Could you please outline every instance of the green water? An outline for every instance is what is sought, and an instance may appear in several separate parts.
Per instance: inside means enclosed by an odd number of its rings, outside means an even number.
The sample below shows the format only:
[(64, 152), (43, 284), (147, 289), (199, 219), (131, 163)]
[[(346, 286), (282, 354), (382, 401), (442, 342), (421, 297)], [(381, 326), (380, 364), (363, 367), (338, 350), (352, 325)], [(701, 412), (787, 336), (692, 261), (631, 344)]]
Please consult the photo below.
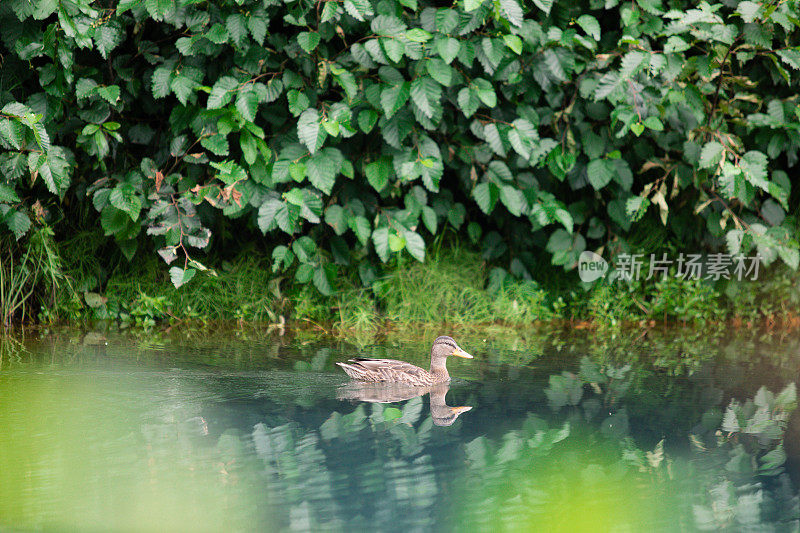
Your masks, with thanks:
[(353, 385), (334, 363), (355, 356), (392, 357), (427, 366), (429, 346), (437, 332), (348, 342), (320, 335), (248, 335), (238, 331), (175, 333), (58, 332), (18, 338), (0, 337), (0, 529), (60, 531), (690, 531), (704, 529), (797, 531), (800, 514), (797, 461), (799, 428), (793, 386), (800, 363), (800, 342), (795, 336), (745, 336), (690, 331), (616, 335), (585, 332), (516, 333), (488, 332), (452, 334), (476, 359), (448, 361), (453, 383), (430, 392)]

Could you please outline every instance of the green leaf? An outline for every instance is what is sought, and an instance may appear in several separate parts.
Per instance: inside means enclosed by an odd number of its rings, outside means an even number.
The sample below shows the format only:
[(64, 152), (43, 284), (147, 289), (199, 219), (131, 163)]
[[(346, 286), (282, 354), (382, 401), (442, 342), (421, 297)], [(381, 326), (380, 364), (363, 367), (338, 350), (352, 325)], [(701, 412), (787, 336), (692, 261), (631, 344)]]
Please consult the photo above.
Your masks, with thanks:
[(116, 105), (119, 100), (120, 96), (120, 88), (116, 85), (107, 86), (101, 87), (97, 89), (97, 94), (102, 98), (112, 105)]
[(300, 265), (295, 273), (295, 280), (301, 284), (305, 284), (313, 279), (314, 272), (314, 268), (310, 263), (305, 263)]
[(384, 409), (383, 414), (384, 420), (388, 422), (402, 417), (402, 410), (392, 407), (388, 407)]
[(200, 144), (209, 151), (218, 156), (225, 156), (229, 154), (229, 144), (226, 136), (221, 134), (216, 134), (211, 136), (202, 138)]
[(106, 206), (101, 213), (101, 225), (106, 236), (114, 235), (123, 231), (127, 226), (130, 217), (126, 212), (112, 206)]
[(332, 295), (334, 291), (326, 269), (325, 266), (318, 266), (314, 271), (313, 278), (313, 284), (323, 295), (328, 296)]
[(409, 98), (410, 94), (410, 82), (404, 82), (399, 85), (385, 89), (381, 92), (380, 101), (387, 118), (390, 118), (405, 105)]
[(600, 41), (601, 33), (601, 29), (599, 23), (595, 17), (587, 14), (580, 15), (576, 21), (579, 27), (588, 35), (596, 41)]
[(424, 262), (425, 258), (425, 244), (423, 238), (417, 233), (413, 231), (406, 231), (403, 233), (406, 243), (406, 250), (416, 259), (420, 262)]
[(188, 282), (193, 278), (196, 273), (196, 269), (190, 268), (184, 269), (180, 267), (171, 267), (169, 270), (171, 282), (172, 282), (176, 289), (180, 287)]
[(348, 70), (342, 70), (340, 74), (335, 74), (334, 78), (340, 86), (344, 89), (348, 99), (352, 101), (357, 97), (359, 89), (354, 74)]
[(406, 38), (410, 40), (410, 41), (423, 43), (426, 42), (432, 38), (432, 35), (426, 31), (418, 28), (414, 28), (405, 32)]
[(162, 98), (167, 96), (170, 92), (170, 84), (173, 74), (170, 68), (163, 66), (156, 69), (153, 73), (151, 81), (152, 83), (152, 93), (155, 98)]
[(11, 214), (6, 214), (4, 220), (6, 225), (15, 236), (17, 241), (27, 233), (31, 226), (31, 222), (28, 216), (20, 210), (11, 211)]
[(227, 105), (230, 101), (232, 96), (231, 92), (238, 87), (238, 81), (234, 78), (230, 76), (224, 76), (217, 80), (212, 89), (207, 100), (207, 109), (217, 109)]
[(661, 0), (636, 0), (636, 3), (646, 12), (652, 15), (659, 15), (664, 12), (661, 7)]
[(300, 46), (306, 53), (310, 54), (318, 45), (320, 41), (320, 34), (316, 32), (302, 32), (297, 35), (297, 41)]
[(491, 83), (481, 78), (477, 78), (473, 80), (474, 87), (475, 86), (478, 98), (488, 107), (492, 108), (497, 105), (497, 96)]
[(506, 157), (506, 152), (498, 129), (496, 124), (492, 123), (489, 123), (484, 126), (484, 134), (487, 142), (495, 153), (496, 153), (502, 157)]
[(435, 48), (440, 57), (449, 65), (457, 56), (460, 49), (460, 43), (456, 38), (444, 36), (442, 37), (438, 37), (435, 42)]
[(443, 34), (448, 34), (453, 32), (456, 28), (458, 24), (458, 14), (455, 10), (446, 8), (441, 8), (436, 11), (434, 18), (435, 26), (436, 30)]
[(632, 77), (646, 66), (646, 61), (648, 57), (647, 53), (636, 50), (633, 50), (625, 54), (621, 62), (620, 73), (620, 77), (623, 81)]
[(245, 16), (238, 13), (230, 14), (226, 19), (226, 28), (230, 37), (231, 37), (238, 47), (243, 45), (248, 33), (247, 25)]
[(433, 79), (443, 86), (448, 87), (452, 82), (452, 78), (453, 72), (451, 67), (440, 58), (431, 58), (426, 64), (426, 69), (431, 78)]
[(390, 159), (383, 157), (365, 166), (365, 173), (368, 181), (375, 190), (379, 192), (383, 190), (387, 184), (391, 170)]
[(500, 199), (512, 215), (517, 216), (521, 216), (523, 210), (526, 206), (526, 201), (522, 191), (514, 186), (508, 185), (503, 185), (500, 189)]
[(523, 19), (523, 12), (516, 0), (498, 0), (503, 13), (508, 21), (514, 26), (521, 27)]
[(553, 4), (553, 0), (533, 0), (534, 4), (541, 10), (546, 14), (550, 15), (549, 14)]
[(573, 233), (574, 221), (572, 216), (569, 212), (564, 209), (559, 208), (555, 210), (554, 215), (555, 220), (562, 223), (564, 227), (570, 234)]
[(236, 101), (236, 107), (240, 114), (248, 121), (253, 122), (256, 120), (256, 115), (259, 102), (259, 97), (255, 90), (253, 90), (252, 86), (248, 86), (239, 91)]
[(484, 182), (477, 185), (473, 190), (473, 197), (480, 208), (487, 215), (492, 212), (499, 196), (499, 192), (497, 186), (491, 183)]
[(587, 165), (587, 176), (590, 183), (594, 188), (595, 190), (599, 190), (606, 186), (614, 178), (614, 165), (612, 161), (601, 159), (594, 159)]
[(703, 146), (700, 156), (699, 165), (700, 169), (714, 167), (719, 164), (723, 154), (724, 148), (719, 142), (714, 141), (710, 141)]
[(298, 121), (298, 136), (300, 140), (307, 148), (313, 154), (317, 151), (319, 142), (320, 126), (320, 117), (318, 111), (311, 107), (302, 113)]
[(594, 92), (594, 96), (595, 100), (600, 100), (609, 96), (622, 84), (622, 79), (617, 72), (608, 72), (602, 76), (597, 85)]
[(344, 7), (348, 14), (360, 21), (365, 21), (367, 17), (374, 15), (371, 4), (368, 0), (345, 0)]
[(242, 130), (239, 140), (240, 140), (240, 147), (248, 165), (253, 165), (257, 158), (259, 151), (256, 139), (248, 130)]
[(318, 251), (316, 244), (309, 236), (302, 236), (292, 243), (292, 249), (300, 262), (306, 263), (314, 261)]
[(265, 233), (273, 228), (277, 225), (277, 214), (280, 210), (285, 208), (284, 202), (276, 199), (267, 199), (260, 207), (258, 213), (257, 222), (258, 226), (262, 233)]
[(755, 21), (761, 6), (759, 3), (754, 2), (747, 0), (740, 1), (735, 11), (740, 14), (742, 19), (745, 23), (751, 23)]
[(680, 53), (685, 51), (691, 48), (691, 45), (679, 36), (670, 36), (667, 40), (664, 46), (664, 54), (675, 53)]
[(138, 220), (142, 205), (139, 197), (135, 193), (132, 186), (123, 186), (116, 187), (112, 190), (109, 196), (109, 202), (115, 207), (127, 213), (134, 222)]
[(423, 76), (415, 79), (411, 84), (410, 95), (412, 100), (423, 114), (430, 119), (434, 117), (436, 110), (440, 106), (441, 93), (441, 89), (433, 79)]
[(298, 116), (309, 107), (310, 103), (308, 98), (304, 93), (297, 90), (290, 90), (287, 94), (287, 98), (290, 112), (295, 116)]
[(390, 232), (389, 237), (389, 247), (390, 251), (396, 253), (401, 251), (405, 248), (406, 244), (405, 238), (393, 232)]
[(759, 151), (751, 150), (744, 154), (740, 160), (739, 165), (743, 172), (745, 177), (750, 184), (767, 192), (769, 191), (769, 184), (767, 180), (767, 170), (768, 160), (766, 155)]
[(343, 208), (337, 204), (333, 204), (326, 209), (325, 214), (325, 222), (332, 227), (337, 235), (341, 235), (346, 231), (349, 226), (347, 220), (347, 216)]
[(480, 105), (480, 100), (476, 91), (466, 87), (464, 87), (459, 92), (457, 97), (458, 105), (466, 117), (472, 116), (477, 110)]
[(790, 49), (777, 50), (776, 53), (781, 60), (795, 70), (800, 70), (800, 51), (796, 48), (788, 48)]
[(372, 240), (377, 254), (383, 263), (388, 261), (390, 252), (389, 249), (389, 230), (385, 227), (377, 228), (372, 232)]
[(192, 94), (199, 84), (196, 81), (190, 77), (181, 74), (177, 74), (172, 79), (170, 83), (170, 87), (173, 92), (181, 103), (185, 105)]
[(374, 127), (379, 117), (378, 113), (371, 109), (361, 110), (358, 116), (359, 127), (363, 133), (369, 133)]
[(331, 193), (336, 180), (336, 175), (340, 172), (342, 163), (344, 159), (339, 150), (332, 148), (326, 148), (316, 153), (308, 160), (307, 165), (308, 177), (312, 184), (327, 195)]
[(659, 132), (664, 130), (663, 124), (659, 118), (654, 116), (649, 116), (644, 120), (643, 125), (649, 129), (653, 131), (657, 131)]
[(272, 269), (274, 273), (284, 269), (289, 268), (294, 261), (295, 255), (289, 248), (283, 245), (279, 245), (274, 248), (272, 254), (273, 264)]
[(522, 52), (523, 48), (523, 43), (521, 38), (515, 35), (511, 34), (507, 34), (503, 36), (503, 40), (508, 47), (519, 56)]
[(267, 22), (266, 17), (262, 14), (254, 13), (247, 17), (247, 25), (253, 38), (258, 45), (262, 44), (267, 32)]
[(14, 189), (9, 186), (0, 183), (0, 202), (8, 202), (6, 203), (15, 202), (19, 202), (20, 199)]
[(430, 207), (426, 205), (422, 207), (422, 219), (425, 226), (432, 235), (436, 235), (436, 233), (438, 222), (436, 212)]
[(120, 15), (126, 11), (132, 9), (132, 8), (141, 6), (145, 0), (120, 0), (116, 8), (116, 14)]
[(371, 228), (368, 220), (363, 216), (357, 215), (359, 216), (351, 217), (348, 221), (348, 225), (363, 246), (365, 246), (369, 240), (371, 232)]

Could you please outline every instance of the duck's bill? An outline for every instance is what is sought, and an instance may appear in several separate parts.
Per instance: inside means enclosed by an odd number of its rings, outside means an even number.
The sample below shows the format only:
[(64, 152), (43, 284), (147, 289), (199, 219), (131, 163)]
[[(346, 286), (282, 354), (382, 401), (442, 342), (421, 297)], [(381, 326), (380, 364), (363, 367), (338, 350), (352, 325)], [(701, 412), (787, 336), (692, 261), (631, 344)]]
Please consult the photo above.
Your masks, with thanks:
[(459, 348), (456, 348), (451, 355), (464, 358), (471, 359), (473, 358), (473, 356), (464, 351)]
[(461, 406), (457, 407), (451, 407), (451, 411), (456, 415), (460, 415), (460, 414), (471, 410), (473, 406)]

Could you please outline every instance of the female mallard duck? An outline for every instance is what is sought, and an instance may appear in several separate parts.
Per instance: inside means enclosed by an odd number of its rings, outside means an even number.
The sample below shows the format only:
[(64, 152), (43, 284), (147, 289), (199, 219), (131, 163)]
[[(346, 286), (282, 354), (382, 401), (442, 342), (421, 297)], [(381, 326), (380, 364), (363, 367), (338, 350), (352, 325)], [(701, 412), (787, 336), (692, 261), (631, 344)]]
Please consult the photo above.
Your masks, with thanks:
[(385, 359), (355, 358), (345, 363), (337, 362), (351, 378), (363, 381), (401, 383), (416, 386), (427, 386), (439, 383), (445, 383), (451, 380), (446, 368), (446, 358), (451, 355), (471, 359), (471, 355), (462, 350), (450, 336), (440, 336), (434, 341), (431, 351), (431, 359), (430, 372), (411, 364), (399, 360)]

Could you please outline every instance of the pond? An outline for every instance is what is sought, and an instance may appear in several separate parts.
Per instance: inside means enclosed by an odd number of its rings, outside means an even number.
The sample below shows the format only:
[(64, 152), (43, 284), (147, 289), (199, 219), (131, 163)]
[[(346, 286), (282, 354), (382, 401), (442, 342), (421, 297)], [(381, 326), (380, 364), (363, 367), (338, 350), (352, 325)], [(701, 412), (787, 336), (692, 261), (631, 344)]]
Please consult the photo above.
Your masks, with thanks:
[(511, 331), (499, 330), (449, 332), (475, 359), (448, 360), (451, 385), (415, 392), (354, 385), (334, 363), (356, 356), (390, 357), (427, 367), (434, 330), (349, 340), (306, 331), (283, 335), (234, 330), (174, 332), (54, 332), (25, 337), (0, 337), (0, 529), (107, 531), (361, 531), (592, 531), (797, 530), (800, 511), (799, 427), (794, 384), (800, 364), (800, 339), (794, 335), (693, 331)]

